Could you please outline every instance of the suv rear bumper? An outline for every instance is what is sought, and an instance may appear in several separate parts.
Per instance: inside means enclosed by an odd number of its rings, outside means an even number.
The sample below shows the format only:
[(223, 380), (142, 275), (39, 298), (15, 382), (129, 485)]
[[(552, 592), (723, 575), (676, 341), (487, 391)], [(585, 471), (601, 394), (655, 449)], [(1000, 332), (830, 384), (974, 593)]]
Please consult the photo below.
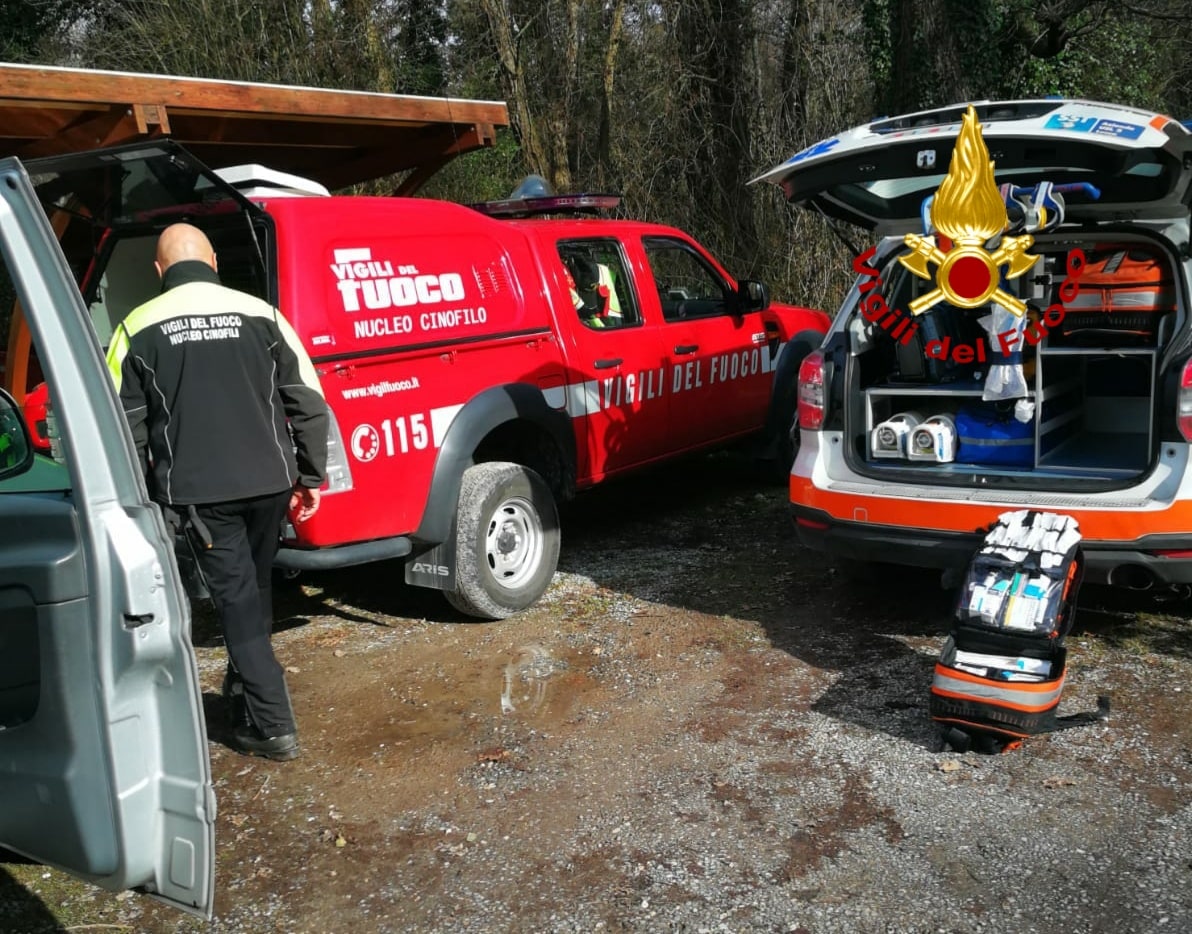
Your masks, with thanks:
[[(981, 543), (983, 534), (888, 526), (839, 520), (822, 511), (792, 504), (791, 513), (802, 545), (835, 557), (931, 568), (964, 570)], [(1086, 539), (1082, 544), (1086, 556), (1085, 582), (1142, 589), (1153, 585), (1192, 584), (1192, 534), (1179, 536), (1164, 534), (1143, 537), (1133, 542), (1099, 542)]]

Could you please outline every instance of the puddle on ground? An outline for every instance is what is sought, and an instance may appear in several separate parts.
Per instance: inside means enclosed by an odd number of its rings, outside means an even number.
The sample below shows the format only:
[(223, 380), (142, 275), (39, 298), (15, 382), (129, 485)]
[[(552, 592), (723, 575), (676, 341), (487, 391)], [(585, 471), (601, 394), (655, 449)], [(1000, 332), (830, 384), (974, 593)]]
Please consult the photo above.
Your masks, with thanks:
[(546, 647), (539, 644), (532, 644), (517, 649), (504, 667), (503, 684), (500, 696), (500, 707), (502, 714), (524, 714), (535, 713), (545, 709), (553, 680), (556, 686), (561, 680), (557, 676), (570, 669), (570, 663), (564, 658), (558, 657)]
[[(372, 670), (366, 678), (360, 670), (351, 686), (340, 684), (333, 693), (320, 692), (323, 698), (304, 696), (316, 709), (307, 714), (300, 710), (300, 719), (311, 726), (318, 722), (326, 742), (333, 742), (346, 753), (357, 758), (374, 758), (400, 748), (407, 756), (453, 746), (462, 751), (475, 739), (476, 730), (500, 721), (521, 721), (552, 732), (563, 730), (574, 706), (599, 685), (589, 670), (595, 659), (565, 647), (554, 647), (541, 643), (526, 643), (478, 658), (419, 665), (405, 681), (394, 681), (392, 672)], [(351, 729), (345, 729), (341, 718), (344, 710), (354, 711)], [(320, 700), (334, 704), (319, 710)], [(378, 684), (379, 677), (390, 683)]]

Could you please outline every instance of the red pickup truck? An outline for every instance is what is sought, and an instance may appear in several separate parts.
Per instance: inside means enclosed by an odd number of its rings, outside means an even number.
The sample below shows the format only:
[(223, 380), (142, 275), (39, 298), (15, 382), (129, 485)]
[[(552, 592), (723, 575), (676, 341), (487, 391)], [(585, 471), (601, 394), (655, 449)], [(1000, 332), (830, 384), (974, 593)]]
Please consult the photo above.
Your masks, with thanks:
[(384, 559), (401, 559), (407, 582), (442, 590), (460, 612), (484, 618), (504, 618), (536, 602), (552, 579), (560, 549), (557, 503), (604, 480), (684, 454), (748, 439), (768, 439), (774, 456), (788, 464), (799, 362), (820, 344), (830, 319), (819, 311), (771, 303), (763, 283), (736, 280), (698, 242), (668, 226), (577, 215), (607, 203), (589, 196), (504, 202), (474, 207), (420, 198), (333, 196), (313, 182), (254, 166), (213, 172), (168, 139), (30, 162), (38, 197), (59, 226), (102, 346), (124, 314), (159, 290), (152, 262), (156, 236), (166, 224), (184, 219), (204, 229), (216, 248), (222, 281), (276, 303), (294, 326), (316, 365), (333, 417), (329, 474), (321, 510), (300, 528), (285, 527), (278, 566), (294, 570), (326, 569)]

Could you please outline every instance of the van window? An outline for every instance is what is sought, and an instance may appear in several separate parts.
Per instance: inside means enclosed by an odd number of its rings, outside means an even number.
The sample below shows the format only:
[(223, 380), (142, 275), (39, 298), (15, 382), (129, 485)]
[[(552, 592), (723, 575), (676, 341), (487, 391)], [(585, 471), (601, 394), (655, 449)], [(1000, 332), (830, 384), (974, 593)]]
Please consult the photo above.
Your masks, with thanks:
[(95, 285), (93, 298), (89, 305), (90, 314), (102, 347), (106, 348), (117, 325), (135, 308), (157, 294), (160, 289), (154, 266), (156, 235), (123, 238), (115, 242), (106, 264)]
[(38, 453), (31, 471), (0, 481), (0, 494), (28, 492), (65, 493), (71, 489), (69, 472), (61, 461), (54, 458), (51, 452), (51, 439), (56, 440), (54, 416), (46, 395), (38, 360), (37, 348), (28, 329), (23, 323), (23, 315), (6, 255), (0, 271), (0, 386), (10, 393), (22, 408), (22, 413)]
[(646, 253), (658, 290), (664, 317), (668, 322), (730, 314), (733, 307), (727, 285), (716, 271), (684, 243), (664, 238), (648, 238), (645, 242)]
[(6, 369), (6, 365), (9, 348), (9, 342), (16, 302), (16, 296), (13, 284), (5, 266), (0, 272), (0, 387), (9, 389), (9, 375)]
[[(28, 594), (21, 587), (0, 587), (0, 730), (8, 729), (30, 721), (36, 715), (41, 695), (41, 650), (38, 611), (30, 604)], [(28, 345), (29, 331), (20, 323), (23, 317), (7, 252), (0, 251), (3, 261), (0, 265), (0, 385), (16, 399), (26, 422), (45, 418), (43, 407), (36, 412), (27, 406), (29, 382), (41, 378)], [(0, 498), (29, 493), (67, 495), (72, 485), (66, 463), (55, 460), (47, 449), (36, 454), (33, 465), (27, 472), (0, 480)], [(21, 549), (26, 538), (33, 542), (33, 531), (6, 529), (10, 548)], [(38, 432), (29, 424), (30, 434), (36, 441)], [(32, 375), (27, 360), (34, 363)], [(4, 451), (0, 449), (0, 464), (4, 458)]]

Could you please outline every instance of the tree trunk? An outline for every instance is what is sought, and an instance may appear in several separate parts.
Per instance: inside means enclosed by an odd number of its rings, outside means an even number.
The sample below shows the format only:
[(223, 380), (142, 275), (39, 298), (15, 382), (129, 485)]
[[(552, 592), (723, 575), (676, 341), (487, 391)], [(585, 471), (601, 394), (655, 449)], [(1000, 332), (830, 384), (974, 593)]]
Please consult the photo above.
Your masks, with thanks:
[(513, 14), (506, 0), (480, 0), (487, 17), (511, 110), (510, 121), (521, 145), (526, 163), (530, 170), (553, 180), (554, 175), (551, 154), (545, 145), (531, 108), (526, 79), (520, 62), (518, 42), (514, 35)]
[(808, 0), (789, 0), (789, 4), (782, 46), (779, 83), (779, 92), (781, 96), (781, 132), (789, 138), (802, 139), (806, 129), (806, 110), (808, 95), (807, 59), (810, 27), (810, 18), (807, 6)]
[(751, 30), (750, 0), (684, 0), (680, 8), (676, 31), (679, 44), (688, 53), (686, 74), (680, 78), (680, 87), (687, 94), (688, 136), (692, 156), (686, 170), (692, 197), (703, 203), (703, 223), (716, 231), (712, 246), (734, 264), (752, 257), (757, 237), (747, 185), (750, 133), (748, 111), (750, 72), (746, 66)]
[(620, 48), (624, 26), (625, 0), (616, 0), (611, 12), (608, 40), (603, 63), (598, 137), (596, 154), (598, 171), (598, 178), (603, 187), (612, 174), (611, 131), (617, 60)]

